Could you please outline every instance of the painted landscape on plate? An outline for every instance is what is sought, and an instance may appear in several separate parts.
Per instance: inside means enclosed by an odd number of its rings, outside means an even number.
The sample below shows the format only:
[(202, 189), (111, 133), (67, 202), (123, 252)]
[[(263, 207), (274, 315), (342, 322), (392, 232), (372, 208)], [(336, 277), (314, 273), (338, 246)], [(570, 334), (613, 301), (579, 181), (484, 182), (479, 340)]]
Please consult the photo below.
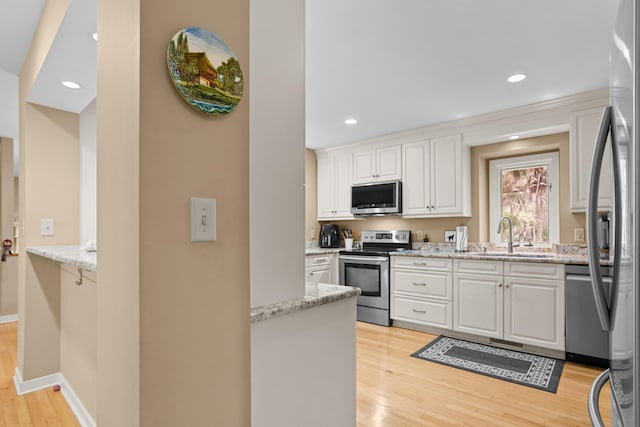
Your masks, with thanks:
[(234, 53), (219, 37), (212, 33), (197, 27), (189, 27), (178, 32), (169, 43), (167, 54), (167, 62), (170, 76), (175, 86), (184, 99), (193, 107), (198, 110), (213, 115), (220, 115), (230, 113), (239, 102), (243, 93), (243, 78), (240, 65)]

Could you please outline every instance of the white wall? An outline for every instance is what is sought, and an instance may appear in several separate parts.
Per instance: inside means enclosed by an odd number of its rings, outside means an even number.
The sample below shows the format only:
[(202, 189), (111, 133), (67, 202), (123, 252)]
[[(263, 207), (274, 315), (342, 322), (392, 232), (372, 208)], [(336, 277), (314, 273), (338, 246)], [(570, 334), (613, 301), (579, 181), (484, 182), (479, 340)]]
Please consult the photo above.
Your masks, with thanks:
[(304, 127), (305, 119), (304, 86), (304, 0), (276, 0), (268, 2), (252, 0), (250, 4), (250, 92), (250, 254), (251, 306), (255, 307), (304, 296)]
[(97, 234), (96, 230), (97, 224), (97, 164), (96, 149), (97, 139), (96, 116), (96, 98), (80, 113), (79, 122), (80, 171), (80, 245), (85, 244), (89, 240), (95, 240)]

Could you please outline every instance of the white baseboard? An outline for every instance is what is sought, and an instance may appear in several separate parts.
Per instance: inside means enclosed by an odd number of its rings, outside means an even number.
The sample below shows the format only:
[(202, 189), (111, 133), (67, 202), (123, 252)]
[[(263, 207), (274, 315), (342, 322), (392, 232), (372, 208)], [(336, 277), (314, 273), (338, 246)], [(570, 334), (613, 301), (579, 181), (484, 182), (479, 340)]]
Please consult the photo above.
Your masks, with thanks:
[(23, 380), (20, 370), (16, 367), (15, 369), (14, 382), (17, 394), (21, 395), (56, 385), (60, 385), (60, 391), (79, 423), (83, 427), (96, 427), (96, 423), (63, 375), (59, 372), (27, 381)]
[(8, 315), (0, 316), (0, 324), (1, 324), (19, 321), (18, 320), (18, 315), (16, 314), (10, 314), (12, 315)]
[(13, 379), (17, 395), (21, 395), (56, 385), (61, 383), (62, 376), (60, 373), (56, 373), (26, 381), (23, 380), (20, 370), (16, 366), (15, 370), (15, 374)]

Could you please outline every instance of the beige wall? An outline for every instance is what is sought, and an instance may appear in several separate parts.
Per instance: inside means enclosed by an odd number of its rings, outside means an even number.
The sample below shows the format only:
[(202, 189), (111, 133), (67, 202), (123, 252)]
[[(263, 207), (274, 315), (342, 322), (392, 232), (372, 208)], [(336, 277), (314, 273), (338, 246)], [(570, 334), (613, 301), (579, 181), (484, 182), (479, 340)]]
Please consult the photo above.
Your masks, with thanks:
[[(431, 242), (444, 242), (444, 230), (454, 230), (457, 225), (465, 225), (469, 227), (469, 242), (490, 241), (490, 233), (494, 228), (489, 222), (488, 187), (488, 161), (496, 158), (552, 151), (559, 151), (560, 179), (560, 243), (573, 243), (574, 228), (585, 228), (585, 214), (572, 214), (568, 203), (570, 198), (569, 136), (568, 132), (540, 137), (472, 147), (471, 152), (471, 177), (472, 217), (420, 219), (405, 219), (393, 216), (352, 221), (334, 222), (341, 227), (349, 227), (358, 232), (368, 229), (412, 229), (413, 240), (417, 241), (418, 230), (428, 235)], [(311, 229), (316, 229), (320, 226), (316, 219), (316, 186), (307, 185), (306, 214), (306, 233), (308, 241)], [(316, 170), (316, 157), (307, 153), (306, 160), (307, 174)]]
[[(249, 2), (198, 1), (98, 0), (98, 70), (109, 70), (98, 74), (98, 240), (99, 244), (98, 293), (98, 424), (102, 426), (250, 425), (248, 176), (249, 78)], [(166, 72), (166, 48), (171, 37), (183, 26), (200, 26), (218, 34), (237, 54), (244, 73), (245, 96), (233, 113), (220, 117), (211, 117), (196, 111), (180, 98)], [(189, 239), (189, 197), (217, 198), (217, 242), (190, 243)]]
[(470, 230), (470, 241), (490, 241), (489, 233), (494, 232), (495, 225), (489, 223), (489, 190), (488, 186), (489, 176), (488, 162), (493, 159), (538, 153), (555, 151), (559, 153), (559, 190), (560, 232), (560, 243), (570, 244), (574, 242), (574, 228), (580, 228), (585, 229), (585, 214), (572, 214), (569, 206), (570, 198), (570, 177), (569, 136), (568, 132), (539, 137), (473, 147), (471, 151), (472, 195), (472, 218), (469, 224)]
[[(76, 188), (70, 177), (78, 167), (78, 157), (73, 152), (73, 146), (77, 144), (77, 119), (71, 114), (29, 104), (26, 100), (68, 8), (71, 0), (53, 0), (46, 3), (19, 77), (19, 112), (20, 160), (19, 207), (23, 248), (31, 245), (77, 243), (77, 224), (72, 228), (68, 222), (55, 225), (56, 235), (45, 240), (39, 236), (39, 219), (46, 218), (73, 220), (73, 211), (77, 204), (77, 173), (75, 177)], [(55, 264), (38, 257), (26, 255), (23, 250), (23, 255), (19, 256), (18, 275), (18, 366), (24, 379), (28, 380), (59, 371), (59, 287), (59, 270)]]
[[(14, 205), (15, 197), (14, 191), (13, 162), (13, 140), (9, 138), (0, 138), (0, 240), (9, 239), (14, 240), (13, 226), (15, 209)], [(18, 310), (18, 301), (17, 297), (18, 289), (18, 259), (15, 257), (7, 257), (5, 261), (1, 264), (0, 277), (0, 317), (4, 316), (17, 314)], [(15, 249), (15, 241), (12, 249)]]

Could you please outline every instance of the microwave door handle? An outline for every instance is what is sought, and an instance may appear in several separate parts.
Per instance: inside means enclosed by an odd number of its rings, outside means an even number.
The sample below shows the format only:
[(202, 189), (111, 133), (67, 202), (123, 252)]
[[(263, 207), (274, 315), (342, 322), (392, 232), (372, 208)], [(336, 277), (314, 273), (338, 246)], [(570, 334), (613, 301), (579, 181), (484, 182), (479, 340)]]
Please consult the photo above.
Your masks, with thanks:
[(591, 171), (588, 203), (587, 212), (587, 224), (588, 230), (587, 237), (589, 261), (589, 268), (592, 281), (592, 289), (594, 296), (599, 319), (603, 330), (610, 331), (610, 312), (607, 304), (603, 282), (599, 267), (600, 263), (597, 238), (597, 209), (600, 174), (608, 134), (611, 127), (611, 107), (607, 106), (604, 110), (593, 154)]
[(605, 427), (604, 423), (602, 419), (599, 407), (599, 399), (600, 393), (603, 387), (609, 379), (609, 369), (605, 369), (594, 381), (590, 389), (588, 397), (588, 414), (593, 427)]

